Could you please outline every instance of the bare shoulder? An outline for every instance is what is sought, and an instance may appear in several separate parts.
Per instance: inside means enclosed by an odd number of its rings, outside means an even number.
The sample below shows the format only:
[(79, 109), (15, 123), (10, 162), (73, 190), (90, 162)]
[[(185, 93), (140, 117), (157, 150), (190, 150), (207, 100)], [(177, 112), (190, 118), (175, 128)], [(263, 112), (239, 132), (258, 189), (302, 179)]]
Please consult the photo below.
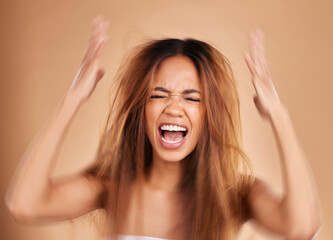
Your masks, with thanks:
[(266, 182), (263, 180), (259, 178), (255, 178), (255, 179), (251, 188), (249, 192), (250, 195), (248, 196), (252, 197), (256, 198), (256, 197), (266, 193), (271, 192), (271, 191)]

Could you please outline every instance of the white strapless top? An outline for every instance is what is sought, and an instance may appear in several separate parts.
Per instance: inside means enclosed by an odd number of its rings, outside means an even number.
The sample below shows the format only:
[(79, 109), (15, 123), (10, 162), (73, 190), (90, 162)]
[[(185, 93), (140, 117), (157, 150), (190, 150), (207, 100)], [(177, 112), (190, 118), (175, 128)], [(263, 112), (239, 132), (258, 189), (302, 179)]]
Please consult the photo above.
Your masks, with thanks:
[[(153, 237), (143, 236), (127, 235), (118, 235), (117, 240), (167, 240), (169, 239), (161, 238)], [(111, 240), (107, 238), (105, 239), (103, 240)]]

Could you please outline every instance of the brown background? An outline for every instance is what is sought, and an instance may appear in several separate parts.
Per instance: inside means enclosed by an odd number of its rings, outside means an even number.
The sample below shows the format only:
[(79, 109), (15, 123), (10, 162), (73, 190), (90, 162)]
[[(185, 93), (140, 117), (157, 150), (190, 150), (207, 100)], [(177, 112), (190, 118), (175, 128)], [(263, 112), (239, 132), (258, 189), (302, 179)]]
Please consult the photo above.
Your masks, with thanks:
[[(107, 94), (112, 79), (123, 55), (133, 46), (146, 39), (168, 37), (194, 37), (208, 42), (215, 46), (230, 59), (238, 82), (239, 88), (246, 151), (253, 162), (255, 173), (266, 181), (277, 191), (281, 192), (281, 175), (276, 145), (269, 125), (260, 119), (252, 100), (254, 90), (251, 84), (250, 75), (241, 55), (247, 47), (247, 32), (258, 25), (266, 35), (267, 56), (276, 87), (282, 101), (289, 109), (297, 134), (311, 165), (317, 184), (324, 215), (323, 227), (317, 239), (322, 240), (332, 239), (333, 235), (332, 224), (333, 220), (332, 167), (333, 120), (332, 95), (333, 16), (333, 4), (331, 0), (308, 1), (269, 1), (265, 0), (239, 1), (183, 1), (179, 0), (101, 1), (90, 1), (0, 0), (0, 102), (1, 106), (0, 215), (0, 238), (20, 240), (41, 239), (97, 239), (93, 227), (88, 223), (83, 222), (73, 226), (67, 222), (44, 226), (25, 226), (15, 223), (9, 215), (3, 201), (6, 189), (16, 166), (24, 150), (38, 131), (47, 120), (61, 98), (71, 84), (84, 52), (92, 20), (96, 15), (101, 14), (111, 22), (109, 30), (110, 39), (101, 63), (106, 68), (106, 74), (90, 100), (80, 109), (69, 131), (60, 154), (54, 174), (58, 176), (79, 171), (91, 162), (98, 144), (98, 140), (107, 109)], [(253, 224), (249, 223), (243, 228), (239, 239), (279, 239), (255, 229)]]

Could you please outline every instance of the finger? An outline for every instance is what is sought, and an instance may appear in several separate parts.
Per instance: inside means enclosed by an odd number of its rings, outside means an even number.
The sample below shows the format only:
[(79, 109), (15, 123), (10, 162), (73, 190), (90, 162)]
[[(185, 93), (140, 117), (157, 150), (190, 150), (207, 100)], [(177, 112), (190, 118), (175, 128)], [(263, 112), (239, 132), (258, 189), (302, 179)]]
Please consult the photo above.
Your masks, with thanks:
[(259, 77), (257, 68), (253, 62), (249, 54), (247, 53), (245, 53), (244, 56), (246, 62), (252, 75), (252, 79), (251, 79), (255, 90), (257, 95), (262, 95), (262, 91), (260, 82), (260, 77)]
[(253, 40), (252, 38), (253, 44), (253, 49), (256, 61), (256, 63), (259, 75), (263, 77), (263, 80), (266, 80), (270, 78), (270, 76), (266, 59), (266, 56), (264, 44), (264, 35), (260, 29), (256, 29), (253, 33)]
[(95, 50), (91, 57), (91, 61), (95, 61), (100, 58), (101, 55), (104, 49), (108, 39), (108, 37), (104, 37), (98, 45)]
[(250, 53), (245, 52), (244, 54), (244, 58), (247, 65), (251, 73), (253, 78), (258, 76), (258, 73), (255, 65), (250, 55), (248, 54)]
[(95, 20), (94, 20), (91, 31), (90, 31), (92, 36), (97, 34), (99, 32), (104, 30), (108, 27), (109, 23), (109, 22), (100, 18), (99, 18)]
[(256, 31), (256, 36), (255, 34), (256, 41), (255, 41), (257, 53), (258, 63), (262, 69), (263, 70), (267, 69), (266, 68), (266, 59), (265, 55), (264, 40), (264, 36), (262, 32), (258, 29)]
[(103, 49), (104, 49), (106, 42), (108, 38), (107, 37), (103, 37), (105, 38), (100, 39), (98, 44), (89, 50), (86, 54), (82, 61), (81, 65), (85, 65), (85, 66), (89, 67), (89, 65), (91, 65), (94, 60), (95, 59), (101, 55)]
[(96, 19), (96, 23), (95, 23), (93, 28), (88, 42), (88, 46), (85, 57), (89, 56), (96, 48), (101, 39), (105, 36), (106, 31), (109, 25), (109, 22), (107, 21), (98, 22)]
[(98, 16), (93, 20), (92, 25), (90, 32), (88, 43), (88, 48), (91, 45), (93, 45), (95, 39), (99, 29), (102, 22), (102, 17), (100, 16)]
[(89, 39), (89, 43), (92, 43), (96, 38), (97, 37), (103, 35), (106, 31), (109, 25), (109, 22), (105, 21), (101, 21), (103, 22), (100, 22), (95, 25), (94, 26), (92, 30), (91, 31), (90, 37)]
[(253, 61), (254, 64), (256, 65), (258, 74), (260, 76), (262, 75), (262, 71), (260, 63), (260, 53), (259, 55), (260, 50), (258, 48), (257, 38), (255, 30), (252, 30), (250, 33), (249, 37), (250, 51), (251, 57)]
[(100, 35), (102, 36), (98, 36), (95, 41), (96, 41), (94, 45), (91, 48), (91, 54), (96, 54), (94, 53), (98, 50), (96, 49), (99, 49), (101, 45), (105, 44), (107, 37), (106, 35)]
[(260, 29), (256, 28), (250, 32), (250, 43), (251, 55), (253, 59), (253, 61), (257, 67), (258, 74), (262, 77), (265, 77), (267, 73), (267, 67), (265, 54), (264, 41), (264, 35)]
[(99, 60), (105, 46), (107, 39), (105, 39), (98, 47), (95, 51), (95, 52), (90, 55), (88, 60), (87, 58), (82, 65), (84, 69), (87, 71), (90, 69), (97, 69), (99, 64)]
[(106, 37), (105, 33), (106, 28), (105, 30), (101, 31), (96, 37), (95, 35), (93, 41), (92, 39), (89, 45), (86, 53), (84, 57), (84, 61), (85, 60), (91, 61), (92, 58), (94, 58), (95, 53), (98, 48), (100, 48), (101, 43), (102, 44), (102, 46), (107, 39), (107, 35)]
[(96, 31), (100, 25), (104, 22), (105, 22), (105, 21), (101, 15), (97, 16), (97, 17), (93, 19), (92, 23), (91, 32), (92, 33), (96, 32)]
[(254, 64), (256, 64), (258, 60), (257, 61), (256, 47), (255, 40), (256, 42), (255, 38), (255, 34), (254, 30), (251, 30), (249, 34), (249, 43), (250, 55), (252, 59)]
[(92, 22), (94, 23), (92, 24), (97, 24), (99, 22), (103, 20), (103, 16), (101, 15), (99, 15), (95, 17)]

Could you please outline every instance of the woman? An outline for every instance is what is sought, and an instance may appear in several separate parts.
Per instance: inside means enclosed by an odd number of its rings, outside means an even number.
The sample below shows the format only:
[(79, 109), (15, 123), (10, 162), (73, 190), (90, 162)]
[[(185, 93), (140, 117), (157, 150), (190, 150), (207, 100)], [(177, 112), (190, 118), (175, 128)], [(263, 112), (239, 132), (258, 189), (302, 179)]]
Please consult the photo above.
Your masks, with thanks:
[(6, 203), (13, 216), (19, 221), (30, 223), (71, 219), (100, 208), (104, 209), (108, 217), (109, 236), (121, 239), (134, 239), (144, 235), (158, 239), (234, 239), (240, 226), (249, 219), (253, 219), (268, 229), (292, 239), (311, 239), (320, 227), (319, 201), (303, 155), (295, 136), (287, 111), (280, 101), (272, 83), (265, 60), (262, 35), (257, 31), (252, 32), (250, 40), (251, 54), (244, 56), (252, 75), (252, 81), (257, 94), (253, 100), (261, 116), (272, 125), (281, 155), (285, 194), (280, 197), (273, 195), (261, 180), (252, 178), (250, 164), (242, 150), (238, 98), (234, 79), (228, 62), (222, 54), (206, 43), (192, 39), (167, 39), (149, 42), (137, 48), (121, 68), (113, 88), (109, 115), (94, 164), (84, 172), (67, 179), (50, 179), (50, 173), (67, 129), (77, 110), (90, 96), (104, 73), (99, 67), (99, 60), (107, 39), (105, 35), (107, 24), (100, 16), (95, 21), (88, 49), (74, 82), (48, 125), (40, 133), (25, 153), (7, 194)]

